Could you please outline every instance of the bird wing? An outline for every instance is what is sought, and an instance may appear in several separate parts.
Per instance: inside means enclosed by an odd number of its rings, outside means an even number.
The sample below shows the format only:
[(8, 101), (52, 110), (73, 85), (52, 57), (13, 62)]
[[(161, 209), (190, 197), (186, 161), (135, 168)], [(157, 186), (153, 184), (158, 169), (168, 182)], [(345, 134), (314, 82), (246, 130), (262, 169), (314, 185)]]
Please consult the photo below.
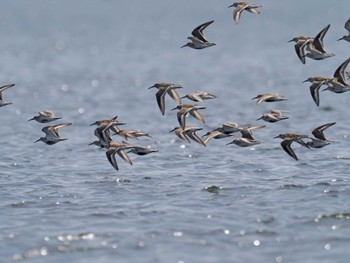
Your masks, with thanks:
[(320, 99), (319, 94), (319, 90), (321, 86), (326, 82), (324, 81), (320, 82), (313, 82), (311, 86), (310, 87), (310, 92), (313, 99), (317, 106), (319, 106)]
[(184, 129), (186, 125), (186, 116), (189, 111), (189, 109), (180, 109), (177, 113), (177, 118), (181, 128)]
[(106, 151), (106, 156), (111, 165), (117, 170), (119, 170), (118, 167), (118, 166), (117, 162), (115, 158), (115, 154), (117, 150), (116, 148), (112, 148)]
[[(124, 150), (120, 149), (119, 148), (116, 152), (121, 158), (129, 164), (132, 165), (132, 161), (131, 160)], [(132, 148), (134, 147), (126, 147), (126, 149)]]
[(186, 129), (185, 129), (184, 133), (190, 137), (191, 139), (204, 146), (206, 146), (204, 142), (199, 138), (195, 132), (199, 130), (202, 130), (202, 128), (198, 128), (192, 127), (194, 128)]
[(338, 79), (339, 82), (344, 85), (347, 85), (346, 81), (345, 70), (348, 65), (350, 61), (350, 58), (349, 58), (343, 62), (336, 70), (337, 71), (335, 71), (333, 76)]
[(190, 110), (189, 112), (192, 116), (198, 120), (203, 123), (205, 123), (203, 116), (196, 110)]
[(275, 97), (275, 94), (263, 94), (263, 95), (257, 98), (256, 104), (259, 104), (271, 98)]
[(233, 19), (236, 24), (239, 22), (241, 16), (241, 12), (243, 11), (246, 6), (242, 5), (239, 5), (234, 9), (233, 14)]
[(46, 117), (53, 117), (54, 115), (53, 111), (51, 110), (43, 110), (45, 111), (38, 112), (38, 114)]
[(162, 114), (163, 116), (165, 113), (165, 95), (167, 91), (168, 88), (161, 88), (157, 91), (156, 96), (157, 103)]
[(192, 31), (192, 35), (196, 38), (204, 42), (208, 42), (203, 35), (203, 30), (212, 23), (215, 21), (213, 20), (210, 21), (205, 23), (204, 23), (197, 27)]
[(304, 50), (306, 43), (306, 41), (299, 41), (294, 45), (295, 51), (298, 57), (303, 64), (305, 64), (306, 60), (305, 59), (305, 50)]
[(316, 36), (313, 42), (314, 48), (323, 53), (326, 53), (323, 46), (323, 39), (328, 30), (330, 26), (330, 24), (329, 24), (319, 32)]
[(2, 100), (2, 92), (9, 88), (13, 87), (15, 84), (10, 84), (0, 87), (0, 100)]
[(345, 28), (349, 33), (350, 35), (350, 17), (345, 24), (344, 28), (345, 26)]
[(291, 145), (293, 141), (294, 140), (283, 140), (281, 143), (281, 145), (283, 149), (287, 154), (293, 158), (293, 159), (298, 160), (298, 159), (294, 151), (292, 150)]
[(184, 132), (184, 131), (181, 127), (179, 130), (174, 133), (181, 139), (189, 143), (190, 143), (190, 140), (189, 140)]
[(181, 104), (181, 100), (178, 94), (174, 88), (172, 87), (174, 86), (170, 86), (167, 90), (167, 92), (172, 99), (178, 104)]
[(215, 131), (212, 131), (206, 134), (204, 139), (203, 141), (205, 145), (209, 140), (211, 140), (212, 138), (216, 138), (215, 137), (223, 134), (223, 133), (217, 130), (213, 130)]
[(333, 123), (328, 123), (320, 126), (316, 128), (312, 131), (312, 135), (313, 134), (315, 138), (322, 140), (327, 140), (324, 135), (323, 131), (328, 128), (334, 125), (335, 124), (337, 123), (335, 122), (331, 122)]

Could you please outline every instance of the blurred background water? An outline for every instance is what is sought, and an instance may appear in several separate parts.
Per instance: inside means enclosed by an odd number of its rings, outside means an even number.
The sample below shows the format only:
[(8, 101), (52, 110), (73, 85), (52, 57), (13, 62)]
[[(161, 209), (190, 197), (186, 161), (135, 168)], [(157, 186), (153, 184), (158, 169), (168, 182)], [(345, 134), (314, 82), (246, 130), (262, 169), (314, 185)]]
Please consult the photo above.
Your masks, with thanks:
[[(292, 262), (348, 262), (350, 238), (349, 121), (348, 115), (349, 94), (321, 93), (321, 107), (316, 107), (309, 94), (309, 83), (300, 83), (312, 75), (332, 76), (335, 69), (350, 56), (350, 43), (336, 40), (345, 34), (344, 23), (349, 18), (350, 2), (345, 0), (331, 1), (258, 1), (262, 6), (260, 15), (243, 13), (239, 25), (233, 25), (231, 1), (154, 1), (77, 0), (73, 1), (15, 1), (3, 0), (0, 11), (0, 30), (1, 84), (16, 83), (15, 87), (4, 92), (3, 97), (14, 104), (1, 108), (0, 187), (1, 208), (0, 231), (0, 262)], [(188, 124), (202, 126), (202, 134), (224, 122), (234, 121), (240, 124), (266, 124), (266, 128), (258, 130), (253, 135), (264, 144), (249, 148), (225, 145), (231, 140), (211, 140), (206, 147), (194, 143), (186, 144), (167, 132), (177, 125), (176, 113), (169, 110), (176, 104), (166, 97), (166, 115), (161, 115), (155, 100), (155, 90), (146, 89), (157, 82), (171, 82), (183, 85), (181, 95), (198, 90), (209, 91), (219, 98), (202, 103), (208, 108), (202, 112), (207, 124), (203, 125), (188, 117)], [(160, 152), (146, 156), (131, 155), (133, 167), (118, 159), (119, 171), (115, 171), (106, 159), (104, 151), (87, 145), (95, 139), (90, 124), (99, 119), (110, 118), (116, 115), (131, 128), (137, 128), (150, 132), (151, 139), (141, 139), (134, 144), (152, 146)], [(322, 124), (333, 121), (338, 123), (324, 133), (335, 143), (322, 149), (309, 149), (293, 146), (300, 160), (295, 162), (280, 147), (280, 141), (271, 139), (280, 133), (292, 131), (310, 134), (312, 129)], [(301, 64), (294, 51), (294, 43), (286, 42), (297, 35), (315, 36), (327, 23), (332, 25), (324, 40), (326, 49), (337, 56), (321, 61), (307, 60), (306, 65)], [(52, 146), (33, 142), (42, 136), (42, 124), (28, 121), (37, 111), (50, 109), (74, 125), (60, 131), (69, 140)], [(206, 38), (218, 45), (202, 50), (180, 48), (195, 27), (210, 20), (216, 21), (205, 30)], [(264, 112), (274, 108), (289, 110), (289, 120), (271, 124), (256, 120)], [(250, 99), (258, 93), (277, 92), (286, 96), (289, 101), (257, 105)]]

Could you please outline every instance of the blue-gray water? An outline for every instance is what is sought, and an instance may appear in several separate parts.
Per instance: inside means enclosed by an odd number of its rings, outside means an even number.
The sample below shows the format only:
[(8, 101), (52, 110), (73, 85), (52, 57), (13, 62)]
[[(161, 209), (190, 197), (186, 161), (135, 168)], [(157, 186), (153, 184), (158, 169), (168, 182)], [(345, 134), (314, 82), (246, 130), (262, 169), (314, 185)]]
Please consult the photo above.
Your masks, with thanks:
[[(0, 84), (16, 83), (15, 87), (4, 92), (4, 98), (14, 104), (1, 108), (0, 165), (0, 194), (1, 206), (0, 229), (0, 262), (282, 262), (348, 262), (350, 238), (350, 185), (349, 94), (321, 93), (321, 107), (316, 107), (309, 93), (309, 83), (300, 83), (307, 78), (316, 75), (331, 76), (338, 65), (350, 56), (350, 42), (335, 41), (345, 34), (344, 23), (349, 17), (350, 4), (349, 0), (335, 1), (255, 1), (262, 6), (260, 16), (244, 12), (238, 25), (234, 25), (229, 1), (154, 1), (77, 0), (73, 1), (8, 1), (2, 1), (0, 12), (0, 32)], [(218, 99), (204, 102), (207, 109), (202, 111), (207, 124), (203, 125), (188, 117), (188, 124), (204, 127), (201, 135), (223, 122), (234, 121), (243, 124), (266, 124), (266, 128), (258, 130), (253, 135), (264, 143), (253, 148), (243, 148), (233, 145), (226, 146), (230, 139), (211, 140), (205, 148), (197, 143), (186, 144), (167, 132), (177, 125), (175, 112), (170, 111), (176, 104), (166, 97), (166, 115), (161, 117), (155, 98), (155, 91), (146, 88), (163, 81), (184, 85), (181, 95), (192, 91), (203, 90), (216, 94)], [(92, 121), (116, 116), (130, 128), (137, 128), (150, 132), (152, 139), (141, 139), (135, 143), (141, 145), (151, 145), (160, 152), (146, 156), (131, 155), (133, 167), (118, 159), (120, 171), (115, 171), (106, 159), (104, 151), (87, 144), (94, 140)], [(309, 134), (314, 127), (333, 121), (338, 122), (324, 134), (336, 143), (321, 149), (308, 149), (295, 145), (294, 149), (300, 160), (294, 161), (280, 147), (280, 140), (271, 139), (282, 132), (294, 131)], [(321, 61), (307, 60), (306, 66), (301, 64), (294, 51), (294, 44), (286, 42), (296, 35), (315, 35), (330, 22), (331, 26), (325, 38), (325, 48), (337, 56)], [(62, 129), (61, 135), (70, 139), (52, 146), (33, 142), (42, 136), (42, 124), (28, 121), (37, 111), (51, 108), (66, 121), (74, 122), (72, 126)], [(206, 37), (217, 45), (204, 50), (180, 49), (195, 26), (213, 19), (214, 23), (205, 30)], [(255, 121), (263, 112), (273, 108), (289, 110), (289, 120), (271, 124)], [(250, 98), (265, 92), (278, 92), (288, 97), (288, 102), (257, 104)]]

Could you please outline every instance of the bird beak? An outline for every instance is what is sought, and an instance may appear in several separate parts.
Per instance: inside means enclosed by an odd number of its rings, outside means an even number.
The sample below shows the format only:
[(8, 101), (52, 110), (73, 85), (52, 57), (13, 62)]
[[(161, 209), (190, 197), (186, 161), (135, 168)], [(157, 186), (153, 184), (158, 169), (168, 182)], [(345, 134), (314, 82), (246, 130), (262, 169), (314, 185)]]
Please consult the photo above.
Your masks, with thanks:
[(233, 4), (229, 6), (227, 7), (229, 8), (234, 6), (234, 4)]
[(262, 117), (261, 117), (257, 119), (255, 120), (257, 121), (262, 119)]
[(338, 41), (343, 40), (345, 38), (343, 37), (342, 37), (337, 40)]
[(307, 79), (302, 82), (303, 83), (308, 82), (308, 79)]
[(183, 48), (189, 45), (187, 44), (184, 45), (179, 48)]
[(40, 138), (33, 143), (35, 143), (41, 140), (41, 138)]
[(178, 109), (176, 106), (175, 108), (171, 109), (171, 111)]
[(279, 135), (273, 138), (274, 139), (279, 138)]
[(148, 88), (149, 89), (154, 88), (156, 86), (154, 85)]
[(320, 91), (325, 91), (329, 89), (327, 88), (329, 87), (325, 88), (322, 90)]
[(294, 40), (295, 39), (290, 39), (292, 40), (287, 41), (287, 43), (293, 42)]
[(170, 133), (176, 130), (176, 126), (175, 128), (169, 131), (169, 133)]
[(30, 119), (27, 121), (31, 121), (34, 120), (34, 117)]
[(226, 144), (226, 146), (232, 144), (233, 144), (233, 140), (232, 142)]
[(95, 122), (89, 125), (90, 126), (97, 125), (97, 123)]

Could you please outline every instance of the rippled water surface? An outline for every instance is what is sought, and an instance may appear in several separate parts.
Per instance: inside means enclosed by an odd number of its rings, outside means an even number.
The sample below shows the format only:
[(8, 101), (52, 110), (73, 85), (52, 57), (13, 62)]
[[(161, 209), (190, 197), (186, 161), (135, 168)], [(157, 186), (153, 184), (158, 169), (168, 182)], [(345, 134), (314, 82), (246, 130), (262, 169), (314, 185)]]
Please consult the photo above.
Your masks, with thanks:
[[(350, 2), (346, 0), (332, 1), (286, 1), (261, 1), (261, 15), (243, 13), (239, 25), (234, 25), (229, 1), (140, 1), (83, 0), (69, 1), (14, 1), (4, 0), (0, 10), (0, 30), (1, 84), (16, 83), (15, 87), (4, 92), (4, 98), (14, 104), (1, 108), (0, 165), (0, 192), (1, 208), (0, 231), (0, 262), (316, 262), (348, 262), (350, 241), (349, 116), (350, 94), (321, 93), (321, 107), (316, 107), (309, 93), (309, 83), (301, 83), (307, 77), (320, 75), (331, 76), (336, 68), (350, 55), (350, 43), (336, 40), (345, 34), (344, 23), (349, 18)], [(207, 122), (203, 125), (188, 117), (188, 124), (202, 127), (201, 135), (227, 121), (235, 121), (242, 125), (266, 124), (266, 128), (254, 132), (255, 138), (265, 142), (252, 148), (241, 148), (235, 145), (226, 146), (230, 139), (208, 141), (207, 147), (181, 141), (169, 131), (177, 125), (176, 112), (169, 110), (177, 105), (167, 97), (165, 117), (161, 115), (155, 100), (155, 90), (146, 89), (157, 82), (171, 82), (183, 85), (181, 95), (198, 90), (203, 90), (216, 94), (219, 99), (203, 102), (207, 108), (201, 112)], [(160, 152), (145, 156), (130, 155), (133, 162), (132, 167), (118, 158), (119, 171), (115, 171), (106, 158), (104, 151), (88, 144), (94, 140), (94, 128), (88, 125), (99, 119), (116, 116), (130, 127), (150, 132), (152, 138), (142, 138), (133, 144), (155, 147)], [(337, 122), (326, 132), (326, 137), (336, 142), (324, 148), (308, 150), (297, 145), (293, 147), (300, 160), (296, 162), (284, 152), (275, 136), (284, 132), (310, 133), (313, 128), (328, 122)], [(326, 24), (332, 24), (325, 38), (325, 48), (337, 56), (321, 61), (308, 60), (305, 66), (295, 56), (293, 43), (287, 43), (293, 36), (304, 35), (315, 36)], [(61, 135), (69, 140), (51, 146), (33, 142), (42, 136), (42, 124), (28, 121), (36, 112), (50, 108), (73, 126), (62, 129)], [(206, 37), (217, 45), (204, 50), (180, 49), (195, 26), (210, 20), (216, 21), (205, 30)], [(287, 109), (290, 119), (272, 124), (255, 120), (272, 108)], [(289, 99), (285, 102), (256, 104), (250, 99), (258, 93), (279, 92)]]

